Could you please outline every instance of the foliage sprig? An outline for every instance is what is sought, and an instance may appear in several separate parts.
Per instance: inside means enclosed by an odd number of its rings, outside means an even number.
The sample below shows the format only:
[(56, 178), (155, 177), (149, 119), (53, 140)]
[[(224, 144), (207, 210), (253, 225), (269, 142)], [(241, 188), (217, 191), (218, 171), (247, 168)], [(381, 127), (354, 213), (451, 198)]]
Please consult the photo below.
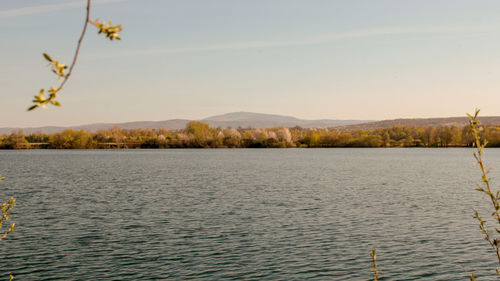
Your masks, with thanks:
[(68, 67), (67, 65), (56, 60), (51, 58), (47, 53), (43, 53), (44, 58), (50, 63), (51, 68), (52, 72), (56, 74), (59, 78), (58, 79), (59, 82), (65, 75), (64, 72)]
[[(1, 214), (2, 214), (0, 218), (0, 231), (2, 230), (2, 226), (4, 221), (7, 221), (10, 217), (10, 213), (9, 213), (15, 205), (15, 199), (11, 197), (11, 198), (7, 203), (3, 203), (0, 207)], [(0, 240), (4, 239), (8, 234), (16, 230), (15, 225), (15, 223), (12, 223), (8, 229), (0, 236)], [(14, 277), (13, 275), (9, 275), (9, 281), (13, 281)], [(0, 181), (6, 180), (5, 179), (5, 177), (0, 176)]]
[[(3, 223), (10, 219), (10, 212), (15, 205), (15, 200), (12, 196), (7, 202), (0, 205), (0, 210), (1, 214), (0, 219), (0, 230), (2, 229), (3, 225)], [(0, 240), (4, 239), (10, 233), (16, 230), (15, 225), (15, 223), (11, 223), (9, 227), (6, 231), (1, 231), (4, 233), (0, 236)]]
[(121, 24), (112, 26), (112, 22), (110, 19), (107, 24), (104, 20), (100, 22), (97, 18), (96, 20), (89, 22), (98, 28), (98, 35), (103, 33), (107, 36), (105, 37), (111, 40), (111, 41), (116, 40), (121, 40), (121, 38), (118, 34), (123, 31), (122, 25)]

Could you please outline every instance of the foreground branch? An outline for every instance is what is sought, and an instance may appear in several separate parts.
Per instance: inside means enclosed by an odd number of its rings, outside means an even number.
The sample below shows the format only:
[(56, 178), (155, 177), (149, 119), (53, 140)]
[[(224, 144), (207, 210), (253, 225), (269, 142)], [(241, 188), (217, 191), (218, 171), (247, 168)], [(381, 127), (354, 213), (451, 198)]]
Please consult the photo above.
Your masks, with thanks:
[(378, 281), (380, 276), (380, 273), (377, 268), (376, 254), (376, 250), (374, 249), (373, 248), (371, 254), (373, 266), (371, 269), (374, 271), (374, 281)]
[[(484, 149), (487, 144), (487, 141), (483, 141), (480, 134), (480, 122), (478, 119), (479, 110), (476, 110), (474, 115), (467, 114), (471, 130), (474, 140), (474, 145), (476, 150), (473, 154), (481, 172), (481, 177), (482, 185), (477, 185), (476, 190), (487, 195), (493, 209), (492, 216), (496, 222), (500, 225), (500, 191), (493, 192), (490, 183), (490, 178), (488, 178), (489, 169), (485, 168), (483, 157)], [(486, 221), (482, 219), (477, 210), (474, 210), (474, 217), (479, 223), (479, 228), (483, 234), (485, 239), (489, 244), (495, 253), (500, 266), (500, 239), (493, 236), (487, 228)], [(500, 233), (500, 229), (496, 226), (495, 231), (498, 235)], [(471, 280), (475, 280), (475, 276), (471, 274)], [(497, 274), (500, 275), (500, 270), (496, 269)]]
[[(28, 108), (28, 112), (39, 107), (46, 107), (47, 104), (51, 104), (57, 106), (61, 105), (56, 99), (59, 93), (64, 87), (70, 77), (78, 59), (80, 49), (88, 27), (89, 23), (95, 26), (99, 29), (98, 34), (104, 33), (109, 40), (121, 40), (118, 34), (122, 31), (121, 25), (112, 26), (109, 20), (109, 25), (104, 22), (92, 21), (90, 19), (91, 0), (87, 0), (86, 14), (82, 32), (78, 41), (71, 65), (69, 67), (65, 64), (54, 59), (45, 53), (43, 55), (51, 67), (52, 72), (56, 74), (60, 83), (58, 87), (51, 87), (47, 92), (49, 95), (46, 99), (45, 94), (45, 89), (41, 89), (38, 95), (35, 95), (33, 101), (34, 105)], [(69, 72), (65, 73), (65, 72), (67, 68)]]

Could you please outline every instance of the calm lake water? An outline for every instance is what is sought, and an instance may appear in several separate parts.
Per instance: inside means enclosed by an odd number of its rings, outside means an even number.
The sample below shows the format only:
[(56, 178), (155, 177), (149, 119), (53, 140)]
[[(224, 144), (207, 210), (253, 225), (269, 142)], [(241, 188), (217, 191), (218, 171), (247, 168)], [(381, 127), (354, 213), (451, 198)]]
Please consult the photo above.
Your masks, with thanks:
[[(474, 208), (480, 209), (486, 219), (491, 212), (486, 199), (474, 189), (480, 178), (470, 149), (300, 149), (224, 150), (209, 150), (23, 151), (0, 151), (0, 173), (8, 178), (0, 184), (0, 200), (5, 201), (11, 196), (18, 198), (13, 218), (19, 229), (0, 242), (0, 277), (14, 274), (17, 280), (368, 280), (372, 277), (370, 251), (376, 246), (380, 268), (385, 280), (467, 280), (463, 270), (473, 271), (485, 280), (495, 280), (496, 257), (488, 247), (472, 217)], [(488, 149), (486, 153), (487, 164), (493, 168), (493, 182), (500, 186), (500, 150)]]

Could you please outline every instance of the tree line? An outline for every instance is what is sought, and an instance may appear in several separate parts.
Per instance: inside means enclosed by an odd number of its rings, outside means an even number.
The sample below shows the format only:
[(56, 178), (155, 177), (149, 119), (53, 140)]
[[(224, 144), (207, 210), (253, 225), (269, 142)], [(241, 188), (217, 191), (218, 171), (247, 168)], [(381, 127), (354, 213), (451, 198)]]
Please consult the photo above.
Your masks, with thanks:
[[(64, 131), (52, 134), (38, 133), (25, 134), (21, 131), (15, 131), (8, 135), (0, 135), (0, 149), (59, 149), (142, 148), (280, 148), (297, 147), (302, 148), (333, 147), (470, 147), (473, 143), (470, 126), (462, 127), (454, 126), (428, 127), (422, 126), (416, 127), (396, 126), (371, 130), (344, 130), (320, 128), (314, 129), (297, 127), (291, 128), (282, 127), (253, 129), (249, 128), (231, 128), (227, 129), (213, 128), (203, 122), (191, 121), (183, 130), (151, 129), (121, 129), (117, 127), (107, 130), (101, 130), (94, 132), (68, 129)], [(500, 147), (500, 126), (483, 126), (480, 131), (481, 135), (488, 143), (488, 147)]]

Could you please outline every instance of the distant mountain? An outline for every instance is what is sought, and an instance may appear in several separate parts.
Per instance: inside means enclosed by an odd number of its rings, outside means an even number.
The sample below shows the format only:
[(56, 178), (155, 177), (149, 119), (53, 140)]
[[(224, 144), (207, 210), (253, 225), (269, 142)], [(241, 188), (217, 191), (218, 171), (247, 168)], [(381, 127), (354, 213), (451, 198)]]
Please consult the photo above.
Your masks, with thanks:
[[(446, 118), (428, 118), (406, 119), (399, 119), (387, 120), (371, 122), (341, 126), (337, 126), (338, 129), (353, 130), (362, 129), (369, 130), (381, 128), (386, 128), (396, 126), (405, 126), (409, 127), (430, 126), (436, 127), (443, 126), (457, 126), (461, 127), (465, 126), (469, 124), (467, 117), (448, 117)], [(500, 125), (500, 116), (487, 116), (483, 117), (479, 117), (479, 119), (483, 125)]]
[[(399, 119), (377, 121), (355, 120), (332, 120), (328, 119), (314, 120), (308, 120), (300, 119), (290, 116), (245, 112), (234, 112), (206, 118), (198, 121), (206, 122), (213, 127), (227, 128), (230, 127), (236, 128), (241, 127), (245, 128), (249, 127), (254, 128), (268, 128), (282, 126), (286, 127), (321, 128), (334, 127), (341, 130), (349, 130), (364, 129), (368, 130), (396, 126), (405, 126), (410, 127), (417, 126), (464, 126), (468, 124), (468, 119), (464, 117)], [(100, 130), (107, 130), (117, 126), (123, 129), (149, 129), (164, 128), (174, 130), (183, 129), (192, 120), (182, 119), (174, 119), (162, 121), (143, 121), (120, 123), (100, 123), (75, 126), (61, 127), (53, 126), (21, 128), (0, 128), (0, 135), (9, 134), (15, 130), (23, 130), (24, 133), (32, 133), (36, 132), (51, 133), (59, 132), (68, 129), (78, 130), (82, 129), (93, 132)], [(478, 118), (483, 125), (500, 125), (500, 116), (487, 116)]]
[[(219, 127), (224, 128), (231, 127), (236, 128), (240, 127), (265, 128), (278, 127), (276, 126), (293, 127), (298, 126), (306, 128), (332, 127), (349, 125), (370, 122), (366, 120), (331, 120), (327, 119), (317, 120), (306, 120), (288, 116), (246, 112), (234, 112), (210, 117), (200, 120), (214, 127)], [(0, 134), (10, 134), (13, 130), (17, 130), (21, 129), (25, 133), (43, 132), (44, 133), (53, 133), (69, 129), (79, 130), (82, 129), (89, 131), (106, 130), (117, 126), (123, 129), (148, 129), (163, 128), (175, 130), (186, 128), (187, 123), (192, 120), (180, 119), (174, 119), (162, 121), (144, 121), (121, 123), (101, 123), (63, 127), (48, 126), (44, 127), (14, 128), (0, 128)]]
[(21, 130), (25, 133), (28, 134), (36, 132), (41, 132), (50, 134), (66, 130), (67, 129), (81, 130), (82, 129), (87, 131), (94, 132), (100, 130), (107, 130), (117, 126), (123, 129), (148, 129), (165, 128), (175, 130), (181, 129), (185, 128), (187, 123), (192, 120), (180, 119), (171, 119), (173, 120), (157, 121), (141, 121), (121, 123), (101, 123), (82, 125), (77, 126), (59, 127), (52, 126), (40, 127), (16, 128), (0, 128), (0, 135), (5, 134), (9, 134), (15, 130)]
[(81, 126), (69, 127), (73, 129), (79, 129), (77, 130), (83, 129), (87, 131), (93, 131), (110, 129), (116, 126), (120, 127), (122, 129), (151, 129), (164, 128), (176, 130), (185, 128), (188, 122), (192, 120), (182, 119), (170, 119), (172, 120), (158, 121), (140, 121), (121, 123), (101, 123), (85, 125)]
[[(198, 121), (206, 122), (213, 127), (227, 128), (230, 127), (236, 128), (241, 127), (245, 128), (249, 127), (254, 128), (268, 128), (282, 126), (291, 128), (297, 126), (305, 128), (321, 128), (334, 127), (341, 130), (349, 130), (364, 129), (368, 130), (396, 126), (405, 126), (410, 127), (417, 126), (464, 126), (468, 124), (468, 119), (465, 117), (398, 119), (378, 121), (354, 120), (331, 120), (327, 119), (315, 120), (308, 120), (300, 119), (290, 116), (245, 112), (234, 112), (206, 118)], [(61, 127), (53, 126), (21, 128), (0, 128), (0, 135), (9, 134), (15, 130), (23, 130), (24, 133), (32, 133), (36, 132), (51, 133), (59, 132), (68, 129), (78, 130), (82, 129), (93, 132), (100, 130), (107, 130), (117, 126), (123, 129), (149, 129), (164, 128), (174, 130), (183, 129), (192, 120), (182, 119), (174, 119), (162, 121), (143, 121), (120, 123), (100, 123), (75, 126)], [(478, 118), (483, 125), (500, 125), (500, 116), (487, 116)]]
[(210, 117), (200, 120), (214, 127), (219, 127), (223, 128), (230, 127), (236, 128), (241, 127), (264, 128), (279, 127), (277, 126), (292, 127), (299, 126), (305, 128), (334, 127), (368, 122), (370, 121), (356, 120), (331, 120), (327, 119), (315, 120), (308, 120), (300, 119), (290, 116), (268, 114), (247, 112), (234, 112)]

